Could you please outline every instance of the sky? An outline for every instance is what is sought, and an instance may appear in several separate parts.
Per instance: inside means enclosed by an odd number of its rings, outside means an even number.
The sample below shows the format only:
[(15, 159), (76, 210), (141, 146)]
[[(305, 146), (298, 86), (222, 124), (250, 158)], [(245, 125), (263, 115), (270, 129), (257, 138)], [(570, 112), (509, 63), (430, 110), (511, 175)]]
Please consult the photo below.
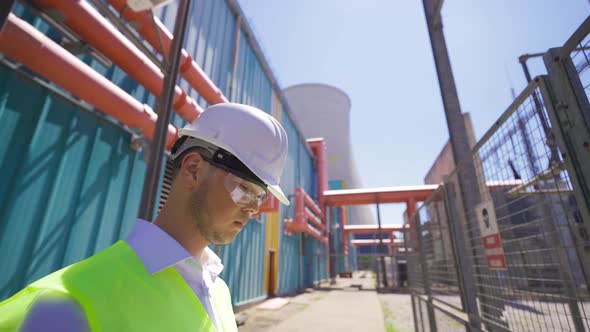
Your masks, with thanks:
[[(351, 135), (352, 153), (365, 188), (389, 186), (420, 185), (435, 159), (448, 139), (448, 132), (421, 0), (238, 0), (270, 65), (282, 88), (303, 83), (322, 83), (334, 86), (346, 92), (351, 100)], [(590, 2), (586, 0), (445, 0), (442, 9), (443, 27), (462, 110), (471, 114), (477, 140), (481, 137), (512, 101), (511, 87), (519, 94), (527, 84), (517, 57), (523, 54), (544, 52), (553, 47), (560, 47), (590, 13)], [(402, 223), (403, 205), (381, 205), (382, 223)], [(532, 76), (546, 73), (541, 59), (531, 59), (530, 64)]]

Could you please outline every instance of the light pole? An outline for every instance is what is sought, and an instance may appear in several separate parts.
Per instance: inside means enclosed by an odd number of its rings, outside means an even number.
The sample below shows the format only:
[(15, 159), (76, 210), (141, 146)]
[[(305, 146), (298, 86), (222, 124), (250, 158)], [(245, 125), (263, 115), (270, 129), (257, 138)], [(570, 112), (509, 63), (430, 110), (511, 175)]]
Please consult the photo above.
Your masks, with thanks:
[[(158, 100), (156, 109), (158, 116), (153, 140), (149, 146), (149, 156), (147, 172), (145, 179), (140, 208), (139, 217), (145, 220), (152, 220), (158, 193), (160, 181), (168, 128), (171, 116), (171, 112), (174, 90), (176, 85), (180, 56), (182, 49), (188, 17), (190, 9), (191, 0), (180, 0), (180, 4), (177, 13), (172, 44), (168, 55), (162, 54), (169, 59), (168, 66), (165, 74), (163, 90), (161, 98)], [(141, 10), (149, 9), (169, 1), (147, 0), (129, 0), (128, 4), (131, 9), (139, 8)]]

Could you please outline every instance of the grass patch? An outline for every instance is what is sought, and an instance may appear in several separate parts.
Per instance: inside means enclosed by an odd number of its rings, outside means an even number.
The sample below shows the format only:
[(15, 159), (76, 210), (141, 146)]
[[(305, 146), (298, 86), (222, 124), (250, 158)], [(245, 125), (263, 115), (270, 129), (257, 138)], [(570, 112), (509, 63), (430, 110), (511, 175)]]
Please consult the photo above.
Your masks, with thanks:
[(394, 315), (387, 304), (380, 300), (380, 302), (382, 310), (384, 317), (385, 328), (387, 332), (398, 332), (398, 331), (395, 327), (390, 321), (393, 320)]
[(299, 308), (297, 308), (297, 312), (301, 312), (305, 310), (309, 305), (309, 303), (304, 303), (306, 304), (300, 304)]
[(392, 324), (388, 323), (386, 323), (385, 326), (386, 331), (389, 332), (397, 332), (397, 330)]
[(389, 308), (387, 304), (386, 304), (382, 301), (380, 301), (381, 306), (384, 317), (386, 321), (393, 318), (393, 314), (391, 310)]

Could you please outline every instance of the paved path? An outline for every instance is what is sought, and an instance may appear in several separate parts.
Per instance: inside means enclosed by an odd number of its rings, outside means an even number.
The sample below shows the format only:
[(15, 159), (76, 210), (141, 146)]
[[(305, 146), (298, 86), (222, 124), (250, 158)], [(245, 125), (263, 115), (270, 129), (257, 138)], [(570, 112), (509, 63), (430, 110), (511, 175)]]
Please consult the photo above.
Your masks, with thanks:
[(338, 279), (335, 285), (323, 284), (321, 288), (310, 293), (306, 293), (290, 298), (290, 303), (278, 310), (249, 309), (246, 314), (248, 318), (245, 325), (239, 327), (240, 332), (261, 331), (293, 332), (300, 331), (324, 331), (328, 332), (355, 331), (364, 332), (368, 331), (385, 332), (385, 326), (382, 308), (377, 294), (374, 290), (375, 281), (371, 273), (360, 272), (355, 274), (353, 279)]
[(379, 294), (378, 296), (381, 302), (385, 318), (385, 322), (394, 327), (396, 332), (414, 332), (414, 325), (411, 300), (411, 296), (407, 293), (391, 293)]
[(363, 291), (333, 290), (323, 298), (309, 305), (307, 309), (290, 317), (273, 328), (273, 331), (282, 332), (313, 331), (339, 332), (346, 331), (356, 331), (363, 332), (367, 331), (384, 332), (384, 319), (377, 294), (373, 291)]

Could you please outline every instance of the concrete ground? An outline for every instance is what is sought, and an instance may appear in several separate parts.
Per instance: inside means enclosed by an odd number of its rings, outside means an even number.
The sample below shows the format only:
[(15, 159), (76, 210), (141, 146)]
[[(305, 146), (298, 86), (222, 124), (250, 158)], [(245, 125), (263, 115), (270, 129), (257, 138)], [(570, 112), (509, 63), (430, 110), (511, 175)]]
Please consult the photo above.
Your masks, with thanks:
[(399, 292), (397, 293), (382, 293), (378, 295), (383, 311), (386, 326), (390, 326), (388, 332), (394, 331), (399, 332), (414, 332), (414, 325), (410, 292)]
[[(289, 302), (285, 305), (272, 309), (264, 309), (253, 307), (237, 313), (244, 324), (239, 326), (239, 332), (270, 331), (284, 332), (307, 331), (368, 331), (385, 332), (388, 323), (387, 332), (394, 331), (409, 331), (413, 330), (411, 307), (409, 295), (405, 294), (378, 294), (375, 290), (375, 279), (372, 272), (364, 271), (354, 272), (353, 278), (337, 278), (335, 286), (324, 283), (317, 288), (295, 296), (287, 298)], [(398, 306), (403, 306), (403, 312), (398, 316)]]

